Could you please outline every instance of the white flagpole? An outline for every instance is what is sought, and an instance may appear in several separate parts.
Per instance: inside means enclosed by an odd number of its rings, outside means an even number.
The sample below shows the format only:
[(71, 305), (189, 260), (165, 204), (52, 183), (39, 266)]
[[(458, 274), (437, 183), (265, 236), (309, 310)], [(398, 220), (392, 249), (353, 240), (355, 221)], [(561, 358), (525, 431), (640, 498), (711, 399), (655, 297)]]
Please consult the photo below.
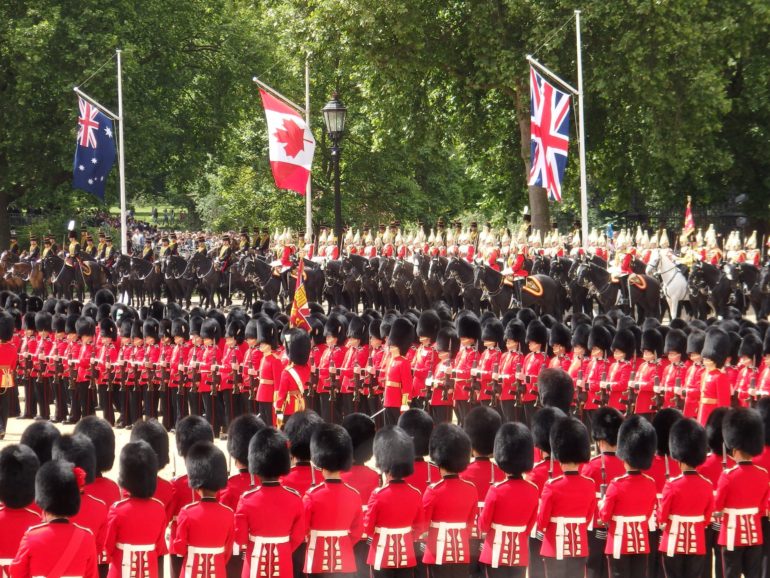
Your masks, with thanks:
[(127, 238), (127, 212), (126, 201), (125, 178), (124, 151), (124, 142), (123, 133), (124, 123), (122, 93), (122, 80), (121, 49), (116, 49), (117, 61), (117, 79), (118, 101), (118, 116), (119, 130), (118, 134), (119, 142), (118, 154), (119, 168), (120, 197), (121, 219), (121, 251), (124, 255), (128, 253)]
[(581, 10), (575, 10), (576, 28), (577, 63), (578, 83), (578, 110), (579, 118), (578, 120), (579, 142), (580, 178), (581, 198), (581, 219), (582, 237), (581, 241), (584, 247), (588, 241), (588, 216), (587, 183), (585, 149), (584, 118), (584, 103), (581, 38), (580, 19)]
[[(305, 237), (306, 243), (312, 243), (313, 236), (312, 221), (312, 205), (311, 194), (312, 188), (311, 184), (312, 178), (312, 173), (308, 179), (305, 197)], [(310, 130), (310, 90), (309, 67), (309, 61), (310, 53), (306, 54), (305, 71), (305, 117), (308, 130)]]

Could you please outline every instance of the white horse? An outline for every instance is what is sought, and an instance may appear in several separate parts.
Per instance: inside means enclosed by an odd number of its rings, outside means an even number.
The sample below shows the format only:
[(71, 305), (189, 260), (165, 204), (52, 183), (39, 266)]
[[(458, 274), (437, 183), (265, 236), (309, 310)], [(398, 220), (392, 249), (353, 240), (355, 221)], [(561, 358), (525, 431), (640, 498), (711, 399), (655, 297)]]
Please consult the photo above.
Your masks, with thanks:
[(684, 302), (689, 300), (687, 279), (674, 261), (673, 256), (670, 250), (657, 250), (651, 255), (646, 270), (648, 275), (659, 275), (661, 279), (661, 288), (667, 302), (669, 310), (669, 318), (672, 319), (680, 315), (680, 305)]

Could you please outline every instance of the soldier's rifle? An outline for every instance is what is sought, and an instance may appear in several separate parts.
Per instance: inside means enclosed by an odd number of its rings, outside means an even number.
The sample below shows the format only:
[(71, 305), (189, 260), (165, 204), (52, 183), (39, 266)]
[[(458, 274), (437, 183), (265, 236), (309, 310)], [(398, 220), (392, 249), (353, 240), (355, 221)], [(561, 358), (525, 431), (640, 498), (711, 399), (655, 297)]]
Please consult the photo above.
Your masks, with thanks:
[(220, 372), (221, 366), (219, 365), (211, 365), (211, 394), (212, 398), (216, 397), (219, 391), (221, 384), (221, 376)]
[(576, 392), (576, 417), (582, 421), (584, 414), (584, 408), (587, 401), (587, 394), (585, 386), (583, 368), (578, 370), (576, 385), (577, 385)]
[(498, 363), (494, 363), (492, 369), (492, 378), (490, 382), (491, 398), (491, 406), (496, 407), (499, 403), (500, 398), (502, 391), (502, 382), (501, 377), (499, 374), (500, 368)]
[(608, 406), (610, 394), (609, 387), (610, 389), (610, 384), (607, 380), (608, 375), (606, 369), (601, 373), (600, 384), (601, 389), (600, 394), (599, 405), (602, 407)]
[(448, 401), (449, 391), (454, 389), (454, 379), (452, 376), (451, 365), (450, 360), (446, 360), (447, 367), (445, 372), (444, 379), (441, 387), (442, 389), (441, 398), (444, 402)]
[(76, 360), (72, 359), (68, 359), (68, 373), (67, 377), (68, 381), (68, 389), (71, 391), (75, 391), (76, 387), (76, 381), (77, 373)]
[(750, 378), (749, 389), (749, 406), (752, 408), (756, 408), (759, 396), (757, 394), (756, 387), (757, 373), (755, 369), (753, 369), (752, 374)]
[(481, 371), (479, 368), (479, 359), (478, 348), (477, 353), (472, 364), (470, 375), (471, 376), (469, 392), (469, 403), (474, 404), (478, 399), (481, 388), (481, 384), (480, 377)]
[(241, 393), (242, 375), (241, 373), (242, 369), (241, 365), (236, 362), (232, 364), (233, 378), (233, 395), (238, 395)]
[(160, 372), (160, 380), (158, 390), (162, 392), (167, 391), (168, 387), (168, 383), (170, 379), (170, 374), (168, 361), (159, 360)]
[(311, 369), (308, 388), (306, 390), (307, 399), (310, 403), (315, 397), (317, 388), (319, 380), (319, 369), (313, 362), (311, 365)]
[(354, 387), (353, 396), (353, 403), (357, 405), (360, 401), (362, 384), (361, 374), (361, 370), (360, 366), (356, 360), (353, 370)]
[(89, 389), (95, 391), (97, 387), (97, 377), (98, 373), (97, 364), (97, 359), (91, 359), (89, 366)]
[(191, 388), (190, 390), (191, 394), (197, 394), (198, 392), (200, 377), (200, 371), (199, 362), (197, 359), (191, 361), (190, 370), (190, 378)]
[(526, 378), (522, 375), (523, 367), (520, 361), (516, 364), (515, 373), (514, 389), (515, 395), (515, 407), (523, 407), (523, 396), (525, 392), (526, 388)]
[(665, 389), (661, 385), (659, 376), (656, 374), (653, 379), (654, 402), (655, 412), (659, 411), (663, 406), (664, 399), (665, 395)]
[(629, 416), (635, 414), (636, 410), (636, 406), (639, 390), (639, 385), (636, 379), (636, 372), (632, 371), (629, 378), (627, 393), (627, 398), (626, 415)]
[(674, 392), (674, 403), (675, 407), (681, 411), (683, 410), (685, 403), (685, 393), (682, 388), (681, 378), (678, 375), (675, 379)]
[(330, 389), (330, 400), (332, 403), (336, 402), (339, 392), (339, 382), (336, 364), (330, 355), (329, 369)]

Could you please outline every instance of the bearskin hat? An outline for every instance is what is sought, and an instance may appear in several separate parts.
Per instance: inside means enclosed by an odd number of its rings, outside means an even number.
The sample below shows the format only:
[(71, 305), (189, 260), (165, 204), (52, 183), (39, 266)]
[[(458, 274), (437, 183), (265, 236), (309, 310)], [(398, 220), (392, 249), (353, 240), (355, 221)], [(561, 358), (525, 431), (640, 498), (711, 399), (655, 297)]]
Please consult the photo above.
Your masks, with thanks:
[(611, 446), (616, 446), (618, 442), (618, 433), (624, 419), (623, 416), (617, 409), (609, 407), (600, 407), (594, 413), (591, 424), (592, 431), (591, 432), (592, 436), (595, 441), (605, 441)]
[(130, 436), (130, 441), (145, 441), (152, 447), (156, 454), (159, 470), (163, 469), (169, 462), (169, 436), (164, 426), (156, 419), (138, 420), (133, 426)]
[(459, 350), (460, 343), (458, 335), (453, 328), (446, 327), (439, 330), (436, 342), (436, 350), (440, 353), (450, 353), (450, 358), (454, 358)]
[(69, 462), (82, 469), (85, 473), (85, 483), (89, 484), (93, 482), (96, 476), (96, 451), (91, 439), (82, 434), (74, 434), (70, 435), (63, 435), (58, 438), (54, 444), (52, 450), (52, 459)]
[(309, 461), (311, 458), (310, 443), (313, 435), (317, 428), (323, 423), (323, 419), (313, 410), (305, 410), (291, 415), (284, 425), (284, 433), (288, 437), (290, 446), (289, 447), (291, 455), (299, 461)]
[(611, 348), (612, 341), (612, 337), (608, 329), (601, 325), (594, 325), (589, 331), (587, 343), (587, 348), (589, 351), (596, 347), (606, 352)]
[(310, 336), (303, 330), (299, 329), (295, 329), (291, 331), (287, 349), (289, 360), (297, 366), (303, 366), (308, 364), (309, 359), (312, 347)]
[(515, 319), (507, 324), (505, 328), (504, 337), (505, 340), (512, 340), (520, 344), (520, 346), (524, 344), (526, 337), (526, 327), (519, 321)]
[(337, 343), (341, 344), (344, 340), (346, 333), (346, 321), (344, 316), (340, 314), (332, 314), (327, 320), (324, 327), (324, 337), (332, 337), (337, 339)]
[(112, 319), (107, 318), (101, 320), (99, 324), (99, 330), (101, 338), (109, 338), (113, 340), (117, 340), (117, 326)]
[(396, 479), (402, 479), (411, 475), (414, 471), (415, 450), (410, 435), (398, 426), (388, 425), (378, 431), (374, 437), (373, 450), (376, 467), (382, 472), (390, 475)]
[(392, 324), (388, 339), (389, 346), (396, 347), (398, 348), (401, 355), (406, 355), (414, 341), (414, 329), (411, 323), (406, 318), (402, 317), (395, 320)]
[(738, 450), (753, 457), (760, 455), (763, 451), (765, 438), (763, 421), (761, 415), (756, 410), (748, 408), (736, 408), (727, 412), (722, 425), (722, 430), (725, 444), (730, 451)]
[(535, 446), (543, 452), (551, 454), (550, 436), (553, 425), (560, 419), (564, 418), (568, 414), (557, 407), (543, 407), (534, 414), (532, 421), (532, 433)]
[(512, 422), (501, 425), (494, 440), (494, 457), (495, 461), (502, 471), (509, 475), (517, 476), (532, 470), (534, 463), (534, 449), (533, 436), (524, 424)]
[(21, 436), (20, 443), (30, 447), (36, 454), (41, 464), (48, 462), (52, 459), (52, 449), (55, 442), (61, 435), (60, 431), (50, 422), (46, 421), (35, 421), (26, 428)]
[(76, 315), (80, 316), (82, 309), (83, 305), (80, 301), (72, 300), (67, 305), (67, 311), (69, 315)]
[(327, 470), (332, 472), (347, 471), (351, 468), (353, 459), (353, 446), (351, 438), (347, 431), (341, 426), (335, 424), (323, 423), (316, 429), (311, 438), (310, 444), (311, 460), (318, 468)]
[(189, 323), (189, 331), (190, 335), (195, 336), (200, 336), (201, 331), (204, 320), (204, 318), (199, 316), (195, 316), (191, 315)]
[(687, 350), (687, 336), (685, 332), (679, 329), (670, 329), (666, 335), (665, 340), (664, 353), (674, 352), (684, 356)]
[(35, 321), (35, 316), (36, 316), (34, 312), (28, 312), (23, 314), (22, 319), (22, 329), (32, 331), (34, 332), (36, 330)]
[(202, 489), (210, 491), (219, 491), (227, 486), (228, 476), (227, 462), (224, 453), (211, 442), (201, 441), (192, 445), (185, 459), (189, 485), (193, 490)]
[(660, 332), (656, 329), (647, 329), (642, 332), (641, 345), (642, 351), (652, 351), (659, 357), (662, 355), (664, 342)]
[(180, 337), (185, 340), (189, 340), (190, 333), (190, 329), (188, 324), (186, 320), (182, 318), (177, 318), (172, 321), (171, 328), (171, 333), (172, 337)]
[(133, 323), (131, 319), (124, 319), (118, 323), (118, 330), (120, 338), (131, 338), (133, 327)]
[(364, 343), (368, 342), (368, 332), (367, 319), (362, 316), (353, 316), (348, 323), (347, 332), (347, 338), (352, 339), (357, 339)]
[(374, 338), (375, 339), (381, 339), (380, 333), (381, 323), (380, 319), (375, 318), (370, 321), (368, 328), (368, 332), (370, 339)]
[(353, 459), (355, 464), (365, 464), (373, 456), (373, 442), (376, 429), (374, 420), (367, 415), (362, 413), (351, 413), (344, 417), (342, 422), (342, 426), (348, 433), (352, 441), (353, 447)]
[(208, 441), (213, 442), (213, 431), (210, 425), (203, 417), (194, 415), (189, 415), (180, 420), (177, 424), (175, 433), (177, 449), (180, 456), (185, 457), (191, 446), (198, 441)]
[(81, 317), (87, 317), (93, 319), (91, 320), (95, 320), (99, 312), (99, 308), (95, 304), (91, 303), (88, 303), (83, 306)]
[(555, 421), (550, 431), (550, 445), (555, 459), (563, 463), (584, 463), (590, 461), (590, 442), (588, 432), (585, 426), (578, 419), (571, 417), (564, 417)]
[(24, 445), (13, 444), (5, 447), (0, 452), (0, 501), (8, 507), (16, 509), (25, 507), (31, 504), (35, 498), (35, 477), (40, 465), (38, 458), (32, 449)]
[(78, 337), (89, 336), (93, 337), (95, 334), (95, 324), (93, 320), (86, 317), (82, 317), (77, 320), (76, 325), (76, 333)]
[(14, 320), (12, 316), (6, 312), (0, 312), (0, 342), (7, 342), (12, 339), (14, 334), (15, 324)]
[(568, 414), (574, 395), (574, 384), (572, 378), (563, 370), (559, 368), (545, 368), (540, 373), (538, 377), (538, 388), (541, 404), (544, 406), (552, 406), (557, 407)]
[(43, 311), (47, 312), (53, 315), (56, 313), (56, 306), (58, 301), (55, 297), (50, 297), (44, 302), (42, 310)]
[(693, 354), (700, 354), (703, 348), (705, 341), (705, 332), (700, 330), (693, 329), (688, 336), (687, 341), (687, 346), (686, 351), (687, 355)]
[(727, 333), (717, 328), (710, 328), (706, 333), (705, 341), (701, 353), (702, 357), (712, 360), (716, 364), (717, 368), (722, 368), (724, 365), (730, 352), (730, 339)]
[(436, 426), (430, 438), (429, 447), (429, 453), (432, 461), (439, 467), (451, 473), (459, 474), (467, 468), (470, 462), (471, 450), (471, 441), (468, 435), (458, 426), (454, 424), (443, 423)]
[(730, 409), (726, 407), (717, 407), (712, 411), (707, 419), (706, 426), (707, 443), (711, 452), (721, 456), (724, 452), (724, 440), (722, 428), (725, 416)]
[(132, 322), (131, 329), (131, 336), (130, 334), (131, 339), (143, 339), (143, 322), (137, 319)]
[(675, 408), (663, 408), (657, 412), (653, 418), (652, 423), (658, 437), (657, 451), (659, 455), (669, 455), (669, 437), (670, 431), (674, 424), (683, 418), (682, 412)]
[(219, 322), (215, 319), (208, 318), (204, 320), (201, 326), (200, 335), (202, 339), (209, 339), (217, 341), (221, 335)]
[(115, 302), (115, 298), (113, 293), (109, 289), (103, 288), (97, 291), (94, 296), (94, 303), (98, 306), (104, 304), (113, 305)]
[(236, 319), (231, 321), (226, 327), (225, 335), (227, 338), (231, 338), (235, 339), (238, 344), (242, 343), (244, 339), (244, 332), (245, 328), (243, 323), (240, 320)]
[(482, 331), (481, 342), (494, 342), (498, 348), (505, 350), (504, 335), (504, 329), (502, 323), (496, 319), (491, 319), (482, 325)]
[(171, 339), (172, 335), (171, 334), (171, 327), (172, 321), (165, 318), (159, 321), (159, 335), (160, 339)]
[(258, 331), (258, 318), (254, 318), (250, 319), (246, 325), (244, 332), (244, 339), (257, 339)]
[(611, 346), (612, 351), (619, 350), (623, 352), (627, 360), (633, 359), (636, 351), (636, 340), (634, 334), (628, 329), (621, 329), (616, 334), (613, 339)]
[(569, 329), (562, 323), (556, 323), (550, 328), (549, 343), (552, 347), (555, 345), (561, 345), (569, 352), (572, 348), (572, 335)]
[(118, 481), (119, 485), (133, 497), (142, 498), (151, 498), (156, 491), (158, 466), (156, 454), (150, 445), (144, 441), (130, 442), (124, 446), (120, 454), (120, 465)]
[(159, 341), (160, 336), (159, 333), (159, 322), (153, 318), (148, 318), (143, 324), (143, 333), (145, 338), (153, 338), (156, 342)]
[(752, 359), (754, 364), (758, 366), (761, 361), (762, 355), (762, 342), (758, 336), (753, 333), (748, 333), (742, 340), (738, 353), (738, 357), (746, 356)]
[(732, 363), (736, 363), (738, 359), (739, 355), (739, 351), (741, 344), (741, 337), (737, 332), (733, 331), (729, 331), (728, 334), (729, 342), (730, 344), (728, 356), (732, 361)]
[(694, 468), (699, 466), (705, 462), (707, 451), (707, 438), (706, 431), (696, 420), (689, 418), (678, 420), (671, 429), (669, 435), (669, 448), (671, 457), (676, 460)]
[(406, 432), (413, 440), (415, 455), (423, 457), (429, 454), (429, 447), (430, 440), (434, 427), (434, 421), (428, 413), (421, 409), (415, 408), (411, 408), (399, 416), (398, 426)]
[(38, 332), (43, 331), (51, 333), (52, 327), (52, 314), (45, 312), (39, 312), (35, 314), (35, 327)]
[(476, 315), (468, 311), (464, 311), (457, 315), (455, 324), (458, 336), (461, 339), (465, 338), (477, 341), (481, 338), (481, 325), (479, 320)]
[(104, 304), (98, 308), (95, 320), (98, 323), (104, 319), (111, 318), (111, 306)]
[(231, 423), (228, 430), (227, 449), (229, 454), (238, 462), (244, 465), (248, 464), (249, 456), (249, 444), (254, 435), (266, 427), (263, 421), (259, 417), (254, 414), (248, 413), (235, 418)]
[(766, 331), (764, 336), (763, 345), (763, 350), (762, 348), (763, 355), (770, 355), (770, 331)]
[(75, 467), (72, 463), (58, 460), (48, 462), (42, 465), (37, 472), (34, 485), (36, 503), (43, 511), (57, 516), (70, 517), (76, 515), (80, 509), (81, 495)]
[(533, 309), (527, 307), (519, 310), (517, 314), (517, 318), (527, 327), (530, 323), (538, 318), (538, 316)]
[(249, 473), (258, 476), (263, 480), (274, 480), (289, 473), (291, 466), (291, 462), (288, 439), (284, 434), (272, 427), (264, 427), (253, 435), (247, 446)]
[(416, 330), (418, 338), (427, 337), (432, 342), (436, 341), (438, 332), (441, 326), (441, 320), (437, 312), (431, 309), (429, 309), (422, 312), (418, 321)]
[(55, 333), (65, 333), (66, 327), (66, 316), (59, 314), (54, 314), (52, 320), (52, 331)]
[(381, 321), (380, 326), (380, 333), (379, 335), (381, 340), (385, 341), (388, 339), (392, 324), (398, 316), (394, 313), (386, 313), (386, 314)]
[(537, 319), (534, 320), (528, 325), (525, 339), (527, 343), (534, 342), (541, 344), (543, 351), (548, 344), (548, 330), (542, 322)]
[(74, 434), (82, 434), (90, 439), (95, 449), (96, 467), (98, 472), (106, 472), (112, 469), (115, 457), (115, 435), (112, 426), (105, 420), (96, 416), (88, 416), (81, 419), (75, 427)]
[(469, 437), (471, 441), (472, 448), (478, 454), (484, 456), (488, 456), (492, 454), (494, 450), (494, 442), (497, 432), (502, 424), (502, 420), (500, 414), (490, 407), (481, 405), (472, 409), (466, 416), (462, 427)]
[(617, 457), (625, 462), (634, 469), (645, 470), (650, 468), (656, 451), (657, 437), (655, 429), (649, 421), (638, 415), (632, 415), (621, 424), (618, 434), (618, 442)]

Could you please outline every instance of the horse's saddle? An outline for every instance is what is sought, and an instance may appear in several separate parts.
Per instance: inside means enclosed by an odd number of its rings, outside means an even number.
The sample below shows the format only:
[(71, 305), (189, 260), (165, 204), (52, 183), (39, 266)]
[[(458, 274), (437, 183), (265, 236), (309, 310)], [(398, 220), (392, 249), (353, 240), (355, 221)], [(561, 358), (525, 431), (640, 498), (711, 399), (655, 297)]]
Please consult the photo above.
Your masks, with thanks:
[(635, 286), (639, 289), (643, 291), (647, 289), (647, 284), (646, 280), (643, 275), (635, 274), (630, 274), (628, 280), (629, 284), (631, 284)]
[(542, 285), (538, 279), (534, 277), (531, 276), (527, 277), (522, 289), (527, 292), (537, 297), (541, 297), (544, 293), (544, 289)]

